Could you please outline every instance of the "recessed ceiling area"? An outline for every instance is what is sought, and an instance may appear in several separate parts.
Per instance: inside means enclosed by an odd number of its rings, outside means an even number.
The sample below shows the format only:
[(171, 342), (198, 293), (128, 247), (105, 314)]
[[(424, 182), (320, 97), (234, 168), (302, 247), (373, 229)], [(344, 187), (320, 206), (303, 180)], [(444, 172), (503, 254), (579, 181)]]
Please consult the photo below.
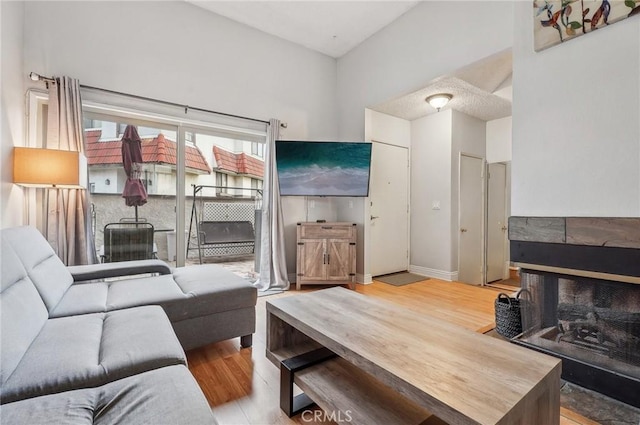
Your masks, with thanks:
[(195, 5), (249, 26), (335, 58), (340, 57), (417, 5), (420, 1), (214, 1), (184, 0)]
[(438, 112), (424, 100), (428, 96), (439, 93), (448, 93), (453, 95), (453, 99), (442, 109), (453, 109), (485, 121), (489, 121), (510, 116), (512, 105), (511, 87), (512, 65), (512, 54), (510, 49), (476, 62), (449, 75), (442, 76), (435, 79), (422, 89), (370, 107), (370, 109), (410, 121)]

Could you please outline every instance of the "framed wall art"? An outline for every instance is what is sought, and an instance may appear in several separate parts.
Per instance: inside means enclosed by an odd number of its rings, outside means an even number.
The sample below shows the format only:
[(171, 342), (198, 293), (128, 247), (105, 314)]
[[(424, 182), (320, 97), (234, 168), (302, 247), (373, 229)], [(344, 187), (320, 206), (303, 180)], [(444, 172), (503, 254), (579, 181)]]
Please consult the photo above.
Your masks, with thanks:
[(640, 14), (640, 0), (533, 0), (534, 26), (534, 50), (539, 51), (612, 24), (628, 17)]

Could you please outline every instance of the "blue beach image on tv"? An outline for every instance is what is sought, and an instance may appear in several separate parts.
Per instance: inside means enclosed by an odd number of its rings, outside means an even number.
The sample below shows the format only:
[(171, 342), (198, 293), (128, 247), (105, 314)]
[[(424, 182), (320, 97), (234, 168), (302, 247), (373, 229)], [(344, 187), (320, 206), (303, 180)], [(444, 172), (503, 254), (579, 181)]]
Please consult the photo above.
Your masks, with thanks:
[(345, 196), (364, 197), (368, 196), (372, 143), (339, 142), (282, 141), (276, 141), (276, 163), (281, 196)]

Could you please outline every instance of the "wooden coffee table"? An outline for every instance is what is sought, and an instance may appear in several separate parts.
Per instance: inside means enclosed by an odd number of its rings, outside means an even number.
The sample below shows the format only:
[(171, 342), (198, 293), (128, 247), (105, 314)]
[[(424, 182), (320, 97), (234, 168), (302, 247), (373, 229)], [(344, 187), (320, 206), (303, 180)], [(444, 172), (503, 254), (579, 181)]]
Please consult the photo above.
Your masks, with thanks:
[[(313, 400), (337, 422), (357, 424), (490, 424), (559, 425), (561, 360), (501, 340), (483, 335), (419, 313), (342, 288), (336, 287), (315, 292), (267, 301), (267, 357), (281, 368), (281, 407), (291, 415), (303, 409), (306, 401)], [(306, 393), (297, 399), (293, 398), (292, 381)]]

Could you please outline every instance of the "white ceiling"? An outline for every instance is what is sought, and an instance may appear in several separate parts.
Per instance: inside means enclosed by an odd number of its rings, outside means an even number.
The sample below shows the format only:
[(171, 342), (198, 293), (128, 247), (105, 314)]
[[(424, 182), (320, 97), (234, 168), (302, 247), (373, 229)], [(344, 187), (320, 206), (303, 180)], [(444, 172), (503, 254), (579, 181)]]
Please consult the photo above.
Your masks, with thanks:
[[(184, 0), (202, 8), (270, 34), (336, 58), (340, 57), (417, 5), (420, 1), (379, 1), (369, 0), (347, 1), (310, 1), (302, 0), (274, 1), (268, 0), (252, 1)], [(450, 93), (454, 97), (444, 109), (451, 108), (486, 121), (511, 116), (511, 91), (512, 57), (510, 50), (506, 50), (472, 64), (462, 69), (435, 79), (422, 88), (415, 91), (370, 107), (373, 110), (408, 120), (413, 120), (437, 111), (424, 101), (427, 96), (437, 93)]]
[(417, 1), (220, 1), (184, 0), (200, 7), (262, 31), (336, 58), (340, 57), (386, 26), (420, 2)]

